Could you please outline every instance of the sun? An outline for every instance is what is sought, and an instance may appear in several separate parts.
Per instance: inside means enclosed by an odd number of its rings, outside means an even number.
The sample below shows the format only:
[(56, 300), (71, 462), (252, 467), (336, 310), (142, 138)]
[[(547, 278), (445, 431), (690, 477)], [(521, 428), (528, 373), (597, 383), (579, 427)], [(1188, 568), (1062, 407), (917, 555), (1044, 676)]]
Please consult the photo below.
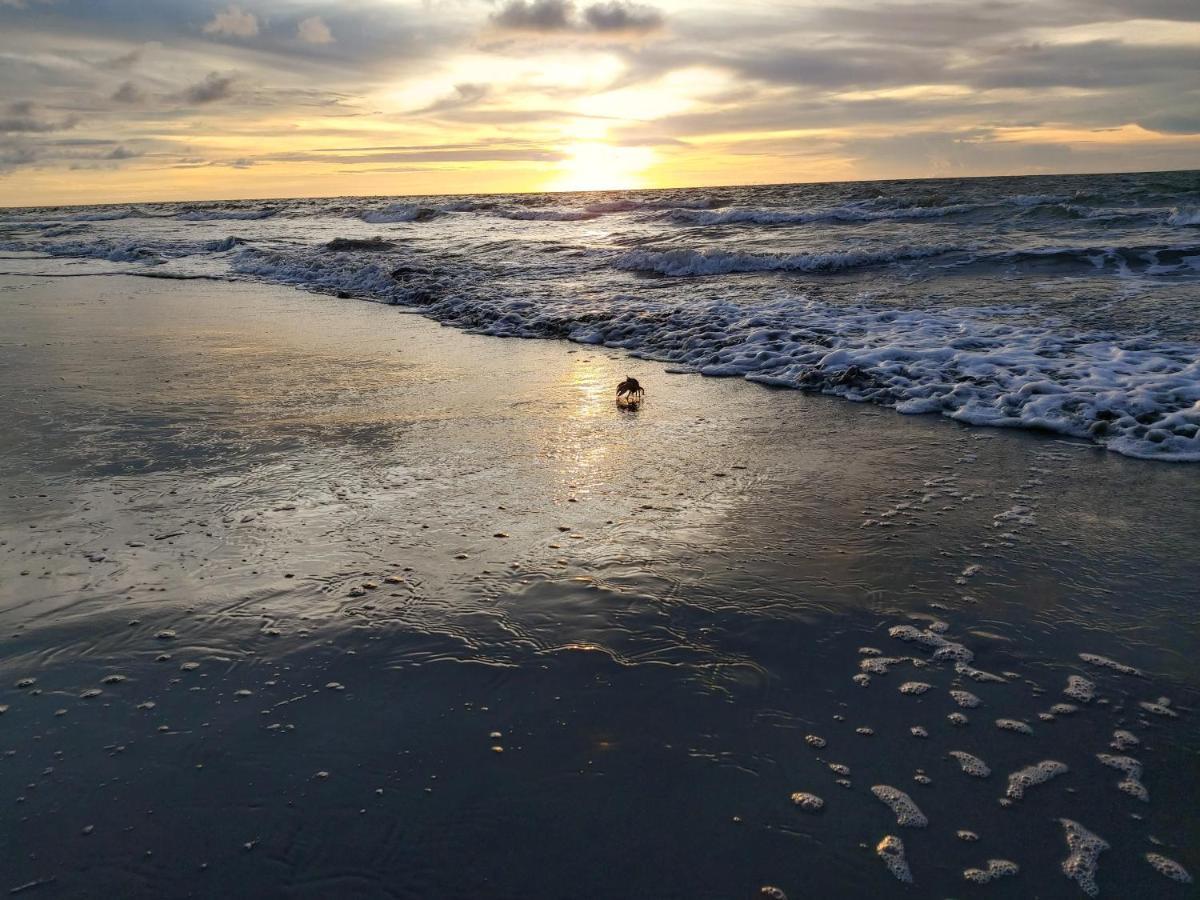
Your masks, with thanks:
[(643, 173), (654, 161), (654, 151), (645, 147), (622, 147), (594, 141), (571, 144), (565, 149), (566, 157), (560, 164), (553, 180), (545, 186), (547, 190), (562, 191), (616, 190), (643, 187), (647, 183)]

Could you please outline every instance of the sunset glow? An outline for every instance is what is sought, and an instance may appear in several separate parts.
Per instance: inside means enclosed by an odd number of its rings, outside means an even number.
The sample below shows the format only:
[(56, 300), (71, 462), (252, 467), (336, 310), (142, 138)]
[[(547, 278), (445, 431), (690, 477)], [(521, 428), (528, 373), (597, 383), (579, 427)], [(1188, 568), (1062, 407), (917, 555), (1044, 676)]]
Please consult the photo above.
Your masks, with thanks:
[(167, 4), (70, 0), (0, 0), (0, 204), (20, 204), (328, 195), (573, 190), (929, 176), (1139, 170), (1188, 167), (1200, 156), (1200, 87), (1196, 73), (1200, 25), (1184, 6), (1080, 3), (987, 7), (951, 0), (934, 15), (906, 5), (744, 4), (734, 12), (718, 3), (573, 3), (562, 0), (451, 3), (374, 0), (349, 6), (324, 0), (196, 0)]

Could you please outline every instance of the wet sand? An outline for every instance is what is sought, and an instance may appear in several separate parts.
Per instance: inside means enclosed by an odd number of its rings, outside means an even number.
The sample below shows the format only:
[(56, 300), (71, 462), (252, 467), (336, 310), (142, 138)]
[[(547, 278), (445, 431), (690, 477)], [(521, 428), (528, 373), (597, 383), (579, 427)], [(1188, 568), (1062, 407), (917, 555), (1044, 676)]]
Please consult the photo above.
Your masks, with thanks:
[[(1155, 852), (1200, 875), (1197, 593), (1200, 469), (1131, 460), (1054, 437), (980, 429), (741, 382), (676, 375), (601, 348), (471, 336), (386, 307), (254, 285), (109, 277), (1, 278), (0, 582), (3, 848), (6, 888), (47, 896), (754, 898), (770, 884), (792, 896), (1086, 896), (1061, 868), (1070, 851), (1062, 818), (1078, 823), (1111, 845), (1098, 856), (1100, 897), (1190, 896), (1144, 858)], [(874, 849), (886, 835), (901, 836), (914, 887), (898, 882)], [(873, 786), (904, 791), (929, 824), (904, 828)], [(1046, 759), (1068, 771), (1013, 793), (1008, 776)], [(618, 412), (611, 394), (627, 374), (648, 389), (640, 411)], [(982, 889), (962, 876), (992, 859), (1018, 864)], [(1114, 756), (1137, 760), (1148, 802), (1136, 797)], [(1094, 654), (1140, 670), (1130, 675), (1079, 658)], [(989, 776), (972, 776), (956, 751), (986, 763)], [(816, 813), (792, 803), (797, 792), (824, 799)], [(964, 707), (949, 691), (970, 692), (981, 705)]]

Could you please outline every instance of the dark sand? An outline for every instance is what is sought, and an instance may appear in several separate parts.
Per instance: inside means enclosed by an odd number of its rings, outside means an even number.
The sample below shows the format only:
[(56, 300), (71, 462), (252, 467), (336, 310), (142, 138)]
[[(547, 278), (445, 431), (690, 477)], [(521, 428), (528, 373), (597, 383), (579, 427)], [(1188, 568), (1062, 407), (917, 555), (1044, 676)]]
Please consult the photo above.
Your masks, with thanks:
[[(979, 429), (730, 380), (677, 376), (599, 348), (467, 336), (390, 308), (260, 286), (109, 277), (1, 279), (0, 586), (3, 873), (0, 889), (63, 897), (752, 898), (768, 883), (795, 897), (1084, 897), (1059, 868), (1068, 851), (1059, 817), (1074, 819), (1109, 841), (1097, 876), (1103, 898), (1195, 896), (1150, 868), (1143, 854), (1157, 851), (1200, 875), (1197, 585), (1200, 581), (1200, 467), (1139, 462), (1053, 437)], [(889, 626), (937, 622), (1004, 683), (976, 683), (946, 662), (903, 664), (859, 687), (860, 646), (926, 661), (933, 649), (888, 637)], [(1136, 734), (1148, 804), (1117, 790), (1123, 774), (1098, 762), (1118, 727)], [(1008, 773), (1047, 758), (1071, 770), (1002, 807)], [(905, 790), (929, 818), (928, 828), (903, 828), (869, 789), (879, 783)], [(1097, 697), (1072, 714), (1041, 721), (1074, 673), (1094, 681)], [(903, 837), (916, 887), (895, 882), (873, 848), (888, 833)], [(1016, 861), (1021, 872), (979, 888), (961, 874), (994, 858)], [(648, 389), (639, 412), (618, 412), (612, 391), (627, 373)], [(1077, 654), (1097, 653), (1143, 670), (1143, 678), (1086, 665)], [(950, 750), (978, 755), (993, 771), (985, 780), (964, 775)], [(971, 690), (985, 705), (960, 711), (948, 689)], [(797, 790), (826, 800), (816, 815), (791, 804)], [(1031, 736), (997, 729), (998, 717), (1027, 721)], [(850, 766), (850, 788), (837, 785), (829, 762)], [(1177, 718), (1139, 708), (1166, 696)], [(898, 692), (908, 680), (933, 686), (918, 697)]]

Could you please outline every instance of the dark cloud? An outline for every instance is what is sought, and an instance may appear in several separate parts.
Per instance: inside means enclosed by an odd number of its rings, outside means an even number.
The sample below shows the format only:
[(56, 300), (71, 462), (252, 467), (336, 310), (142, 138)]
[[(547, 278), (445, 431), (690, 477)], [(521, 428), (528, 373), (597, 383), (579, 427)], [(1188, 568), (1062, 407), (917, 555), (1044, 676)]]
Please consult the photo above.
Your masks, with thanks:
[(620, 0), (610, 0), (589, 5), (577, 16), (575, 4), (568, 0), (510, 0), (492, 18), (492, 22), (502, 29), (531, 32), (595, 33), (608, 35), (645, 33), (661, 27), (664, 20), (661, 12), (652, 7)]
[(416, 146), (398, 151), (375, 151), (356, 153), (311, 152), (282, 154), (261, 158), (256, 161), (313, 162), (348, 164), (422, 163), (441, 162), (512, 162), (516, 161), (557, 162), (565, 158), (563, 153), (525, 142), (485, 142), (447, 148), (445, 145)]
[(20, 166), (28, 165), (37, 161), (39, 157), (37, 152), (31, 145), (18, 141), (0, 138), (0, 172)]
[(1055, 87), (1106, 88), (1194, 82), (1200, 67), (1200, 54), (1194, 46), (1133, 45), (1114, 41), (1094, 41), (1079, 44), (1011, 46), (982, 59), (971, 60), (952, 72), (953, 80), (984, 88), (1040, 88)]
[(145, 47), (136, 47), (130, 51), (102, 61), (96, 65), (101, 68), (118, 71), (131, 69), (142, 59)]
[(234, 79), (233, 75), (223, 75), (215, 71), (210, 73), (201, 81), (188, 87), (182, 92), (181, 97), (185, 102), (192, 104), (206, 104), (225, 99), (231, 96), (233, 92)]
[(1148, 130), (1166, 134), (1189, 135), (1200, 135), (1200, 103), (1198, 99), (1189, 111), (1155, 113), (1138, 118), (1136, 124)]
[(112, 160), (125, 160), (135, 158), (142, 154), (119, 145), (105, 155), (103, 159)]
[(537, 31), (559, 31), (571, 28), (575, 5), (567, 0), (511, 0), (493, 18), (493, 22), (500, 27), (514, 30)]
[(941, 60), (928, 54), (898, 47), (888, 54), (875, 48), (854, 49), (833, 47), (778, 50), (771, 52), (744, 52), (723, 61), (724, 65), (747, 77), (788, 85), (839, 89), (892, 87), (898, 85), (934, 83), (943, 80), (944, 65)]
[(67, 130), (77, 126), (79, 119), (73, 116), (62, 119), (40, 118), (34, 114), (34, 106), (27, 101), (10, 104), (8, 109), (9, 115), (0, 118), (0, 133), (46, 133)]
[(584, 19), (588, 26), (598, 32), (620, 32), (635, 33), (651, 31), (661, 27), (664, 21), (662, 13), (655, 8), (633, 3), (627, 3), (615, 1), (597, 3), (584, 10)]
[(132, 82), (126, 81), (119, 86), (116, 91), (112, 94), (111, 99), (116, 102), (126, 104), (136, 104), (142, 102), (144, 98), (142, 91)]

